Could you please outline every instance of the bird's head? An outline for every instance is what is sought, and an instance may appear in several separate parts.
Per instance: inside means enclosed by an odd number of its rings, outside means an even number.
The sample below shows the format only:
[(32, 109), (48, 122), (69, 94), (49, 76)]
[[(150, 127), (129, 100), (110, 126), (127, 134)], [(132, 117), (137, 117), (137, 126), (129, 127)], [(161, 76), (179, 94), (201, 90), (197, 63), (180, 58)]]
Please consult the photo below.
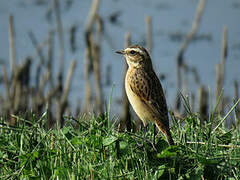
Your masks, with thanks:
[(116, 53), (124, 55), (125, 58), (127, 62), (129, 67), (133, 67), (137, 68), (144, 67), (152, 67), (152, 64), (151, 59), (146, 49), (140, 46), (136, 45), (132, 45), (123, 50), (117, 51), (116, 52)]

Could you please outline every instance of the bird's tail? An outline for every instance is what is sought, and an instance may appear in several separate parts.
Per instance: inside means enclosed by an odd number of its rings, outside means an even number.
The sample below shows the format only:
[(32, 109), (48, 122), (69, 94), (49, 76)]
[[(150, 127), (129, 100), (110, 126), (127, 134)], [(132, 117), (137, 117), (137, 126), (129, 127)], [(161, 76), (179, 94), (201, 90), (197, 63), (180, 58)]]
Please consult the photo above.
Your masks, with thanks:
[(174, 145), (174, 142), (171, 135), (170, 130), (168, 130), (165, 134), (166, 137), (169, 145), (171, 146)]
[(165, 127), (160, 121), (157, 121), (155, 122), (159, 130), (166, 136), (168, 143), (170, 146), (174, 145), (174, 141), (173, 141), (169, 127)]

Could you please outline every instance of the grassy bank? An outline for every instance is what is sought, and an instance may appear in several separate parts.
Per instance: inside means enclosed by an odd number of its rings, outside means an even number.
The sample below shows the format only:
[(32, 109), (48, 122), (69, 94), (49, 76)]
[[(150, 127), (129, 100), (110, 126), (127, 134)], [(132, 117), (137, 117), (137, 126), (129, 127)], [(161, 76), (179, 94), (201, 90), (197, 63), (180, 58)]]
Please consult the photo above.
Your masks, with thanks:
[(174, 120), (171, 129), (176, 145), (168, 148), (167, 143), (160, 133), (156, 139), (155, 151), (151, 143), (153, 132), (150, 125), (143, 145), (142, 147), (143, 131), (134, 132), (125, 132), (121, 133), (109, 123), (107, 114), (104, 118), (96, 117), (88, 119), (81, 117), (74, 119), (70, 117), (65, 117), (66, 125), (63, 129), (46, 130), (44, 127), (47, 120), (47, 113), (44, 113), (39, 119), (32, 115), (30, 119), (24, 119), (17, 116), (17, 123), (15, 127), (8, 126), (4, 117), (1, 117), (0, 139), (0, 179), (12, 179), (16, 178), (39, 179), (117, 179), (226, 179), (240, 179), (240, 128), (226, 129), (221, 123), (224, 119), (211, 113), (205, 124), (200, 125), (200, 119), (198, 115), (189, 111), (187, 116), (183, 121)]

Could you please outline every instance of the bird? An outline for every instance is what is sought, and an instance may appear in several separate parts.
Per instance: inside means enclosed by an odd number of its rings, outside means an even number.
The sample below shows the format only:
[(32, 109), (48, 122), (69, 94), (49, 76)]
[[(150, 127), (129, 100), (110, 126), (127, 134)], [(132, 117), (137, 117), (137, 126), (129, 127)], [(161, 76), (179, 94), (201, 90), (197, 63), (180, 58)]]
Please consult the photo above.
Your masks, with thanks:
[(125, 90), (130, 103), (136, 113), (143, 123), (145, 128), (149, 121), (155, 124), (162, 133), (166, 136), (169, 146), (174, 145), (174, 142), (170, 130), (169, 125), (168, 110), (165, 96), (160, 81), (157, 76), (153, 68), (151, 57), (145, 48), (141, 46), (137, 45), (132, 45), (122, 50), (116, 51), (116, 53), (123, 55), (128, 65), (128, 69), (125, 78)]

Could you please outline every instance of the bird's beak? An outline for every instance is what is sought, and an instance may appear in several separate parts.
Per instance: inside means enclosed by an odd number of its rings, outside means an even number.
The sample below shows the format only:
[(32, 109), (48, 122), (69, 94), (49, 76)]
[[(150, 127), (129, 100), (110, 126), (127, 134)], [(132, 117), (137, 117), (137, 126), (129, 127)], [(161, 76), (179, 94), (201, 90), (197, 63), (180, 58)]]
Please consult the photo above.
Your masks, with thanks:
[(124, 55), (125, 53), (125, 51), (123, 50), (118, 50), (120, 51), (116, 51), (116, 53)]

